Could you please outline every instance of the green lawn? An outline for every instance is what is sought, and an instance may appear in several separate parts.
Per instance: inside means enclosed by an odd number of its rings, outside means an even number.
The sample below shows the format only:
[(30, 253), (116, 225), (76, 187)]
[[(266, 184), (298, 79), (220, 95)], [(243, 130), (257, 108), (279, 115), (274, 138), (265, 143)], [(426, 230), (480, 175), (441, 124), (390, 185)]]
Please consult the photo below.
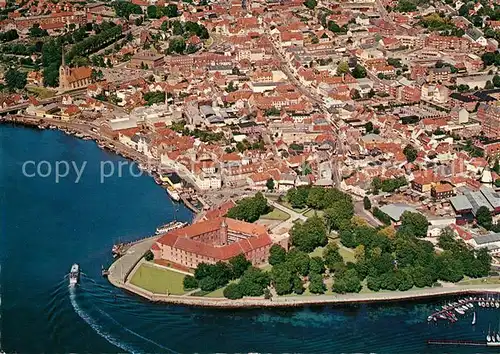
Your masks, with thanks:
[(284, 221), (290, 218), (290, 216), (288, 213), (284, 212), (277, 208), (275, 208), (269, 213), (261, 216), (262, 219), (273, 220), (277, 220)]
[(56, 92), (52, 90), (43, 87), (31, 86), (27, 86), (26, 88), (28, 91), (33, 93), (37, 95), (39, 99), (44, 99), (52, 97), (56, 94)]
[[(346, 262), (355, 262), (354, 253), (354, 251), (341, 245), (339, 241), (337, 243), (339, 247), (339, 252), (342, 257), (343, 257), (345, 263)], [(318, 256), (322, 258), (323, 254), (324, 247), (317, 247), (313, 252), (309, 253), (309, 256), (312, 257)]]
[(318, 257), (323, 257), (323, 253), (324, 247), (317, 247), (313, 252), (309, 253), (309, 256), (311, 257), (320, 256)]
[(205, 297), (218, 298), (222, 298), (224, 297), (223, 292), (225, 288), (226, 287), (222, 287), (212, 292), (206, 294)]
[(471, 285), (490, 284), (500, 284), (500, 278), (498, 277), (487, 277), (489, 278), (485, 278), (471, 279), (472, 278), (462, 280), (457, 284), (464, 285)]
[(308, 218), (314, 216), (315, 214), (321, 217), (325, 213), (321, 210), (318, 210), (310, 209), (304, 213), (302, 214)]
[(287, 208), (292, 210), (298, 213), (302, 213), (307, 210), (307, 207), (305, 208), (300, 209), (294, 208), (291, 206), (291, 204), (284, 200), (280, 201), (282, 202), (277, 202)]
[(137, 270), (130, 281), (132, 284), (154, 293), (163, 294), (169, 293), (175, 295), (181, 295), (187, 292), (183, 288), (183, 280), (186, 275), (174, 271), (153, 266), (142, 264)]

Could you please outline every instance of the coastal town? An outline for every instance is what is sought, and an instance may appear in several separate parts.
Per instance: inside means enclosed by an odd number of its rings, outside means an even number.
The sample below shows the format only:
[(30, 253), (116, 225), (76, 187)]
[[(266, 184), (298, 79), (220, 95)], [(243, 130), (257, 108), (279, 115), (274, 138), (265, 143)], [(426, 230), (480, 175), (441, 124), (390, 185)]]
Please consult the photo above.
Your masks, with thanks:
[(359, 301), (495, 290), (500, 282), (500, 4), (494, 1), (365, 0), (361, 1), (271, 0), (182, 1), (142, 0), (103, 2), (86, 1), (0, 0), (0, 122), (61, 130), (133, 160), (159, 184), (175, 203), (183, 203), (196, 214), (190, 226), (175, 220), (135, 243), (115, 245), (116, 262), (102, 272), (113, 285), (155, 301), (221, 306), (268, 306), (333, 301)]

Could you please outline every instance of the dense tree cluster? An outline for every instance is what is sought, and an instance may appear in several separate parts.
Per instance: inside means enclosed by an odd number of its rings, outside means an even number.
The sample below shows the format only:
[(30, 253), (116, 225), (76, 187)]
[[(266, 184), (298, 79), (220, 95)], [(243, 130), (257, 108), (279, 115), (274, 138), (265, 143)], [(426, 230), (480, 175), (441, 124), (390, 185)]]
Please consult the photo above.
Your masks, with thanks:
[(300, 250), (306, 252), (312, 252), (316, 247), (323, 246), (327, 245), (327, 236), (325, 224), (322, 218), (314, 216), (309, 218), (303, 223), (295, 223), (290, 231), (290, 240), (292, 245), (296, 247)]
[(27, 76), (26, 72), (22, 72), (14, 69), (9, 69), (9, 70), (5, 72), (4, 76), (7, 87), (12, 90), (18, 89), (22, 89), (25, 87), (27, 80), (26, 81)]
[(29, 30), (29, 36), (33, 38), (48, 36), (48, 34), (47, 30), (44, 30), (40, 28), (40, 25), (35, 23)]
[(244, 198), (238, 201), (236, 206), (235, 206), (228, 211), (227, 216), (234, 219), (243, 220), (249, 222), (253, 222), (259, 219), (261, 215), (266, 214), (271, 211), (266, 199), (262, 193), (258, 192), (254, 197), (250, 197)]
[(351, 197), (347, 194), (342, 192), (335, 188), (326, 189), (319, 187), (299, 187), (290, 189), (287, 193), (286, 198), (293, 208), (300, 208), (309, 207), (318, 210), (322, 210), (334, 207), (336, 203), (346, 203), (344, 204), (352, 203)]
[(16, 30), (14, 29), (4, 32), (0, 32), (0, 42), (8, 42), (19, 38), (19, 36)]
[(312, 10), (317, 6), (317, 1), (315, 0), (306, 0), (304, 3), (304, 5), (308, 8)]
[(407, 144), (403, 150), (403, 154), (404, 154), (408, 162), (413, 162), (416, 160), (418, 152), (415, 147), (411, 146), (413, 145)]
[[(392, 239), (388, 238), (381, 232), (373, 228), (365, 226), (351, 227), (340, 232), (341, 241), (344, 246), (352, 248), (363, 246), (363, 250), (354, 265), (347, 264), (347, 268), (355, 269), (357, 278), (360, 282), (367, 277), (367, 286), (372, 290), (377, 291), (381, 289), (405, 291), (415, 286), (419, 287), (431, 286), (438, 280), (456, 282), (462, 279), (465, 275), (471, 277), (480, 277), (487, 276), (489, 271), (491, 258), (485, 250), (474, 251), (468, 249), (464, 242), (455, 240), (452, 230), (445, 230), (439, 238), (439, 245), (444, 251), (439, 255), (435, 253), (433, 245), (427, 241), (419, 240), (413, 233), (416, 228), (408, 226), (400, 228)], [(342, 268), (340, 273), (335, 272), (335, 277), (342, 276)], [(344, 289), (333, 287), (335, 291)], [(349, 279), (355, 274), (351, 272)]]
[(147, 11), (146, 12), (148, 17), (156, 19), (161, 17), (166, 16), (170, 18), (177, 17), (180, 15), (176, 4), (169, 4), (169, 5), (162, 7), (164, 6), (159, 6), (151, 5), (147, 7)]
[(213, 291), (228, 284), (230, 280), (236, 279), (240, 277), (251, 267), (251, 263), (247, 260), (243, 254), (241, 254), (230, 259), (228, 263), (222, 262), (218, 262), (215, 264), (200, 263), (196, 269), (193, 277), (187, 275), (184, 279), (184, 289), (195, 289), (199, 286), (202, 291)]
[(131, 2), (127, 1), (119, 0), (121, 1), (114, 1), (113, 5), (115, 12), (118, 17), (122, 17), (128, 19), (131, 14), (143, 14), (142, 10), (140, 6)]
[(375, 217), (382, 222), (387, 225), (390, 225), (391, 223), (391, 218), (387, 214), (382, 211), (377, 207), (375, 207), (372, 212), (374, 216)]
[(161, 91), (155, 92), (152, 91), (150, 92), (145, 93), (143, 97), (146, 102), (147, 100), (147, 105), (159, 104), (163, 104), (165, 101), (166, 93)]
[(373, 194), (377, 195), (380, 190), (387, 193), (391, 193), (395, 191), (395, 190), (408, 184), (406, 177), (402, 176), (401, 177), (391, 178), (382, 180), (381, 178), (377, 177), (374, 178), (371, 185)]
[(170, 30), (174, 36), (182, 36), (186, 39), (193, 35), (197, 35), (201, 39), (209, 39), (209, 33), (207, 29), (203, 24), (199, 24), (195, 22), (190, 21), (182, 22), (178, 20), (174, 20), (172, 21), (166, 21), (162, 23), (161, 29), (164, 31)]
[(230, 284), (224, 289), (223, 293), (226, 298), (232, 299), (236, 299), (241, 298), (244, 296), (251, 296), (255, 297), (264, 295), (265, 289), (269, 286), (270, 282), (270, 278), (269, 273), (265, 272), (260, 269), (254, 267), (250, 267), (244, 272), (239, 281), (239, 282)]

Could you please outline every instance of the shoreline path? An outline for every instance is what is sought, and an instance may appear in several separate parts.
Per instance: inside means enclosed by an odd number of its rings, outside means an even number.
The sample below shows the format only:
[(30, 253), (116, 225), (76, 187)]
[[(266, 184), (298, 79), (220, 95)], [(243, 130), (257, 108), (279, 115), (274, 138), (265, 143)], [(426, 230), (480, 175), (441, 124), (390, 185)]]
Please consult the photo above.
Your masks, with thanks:
[(133, 274), (144, 261), (143, 256), (150, 248), (157, 238), (152, 238), (137, 243), (130, 247), (126, 254), (114, 262), (109, 269), (108, 281), (113, 285), (152, 301), (191, 306), (233, 308), (264, 307), (287, 307), (313, 305), (352, 303), (398, 301), (408, 299), (415, 299), (451, 295), (460, 295), (478, 293), (500, 293), (500, 285), (495, 284), (475, 285), (462, 285), (448, 284), (442, 287), (411, 290), (403, 292), (396, 291), (390, 292), (383, 291), (379, 292), (346, 294), (285, 296), (275, 297), (271, 299), (257, 298), (245, 298), (238, 300), (231, 300), (224, 298), (210, 298), (186, 295), (169, 295), (153, 293), (134, 285), (129, 281)]

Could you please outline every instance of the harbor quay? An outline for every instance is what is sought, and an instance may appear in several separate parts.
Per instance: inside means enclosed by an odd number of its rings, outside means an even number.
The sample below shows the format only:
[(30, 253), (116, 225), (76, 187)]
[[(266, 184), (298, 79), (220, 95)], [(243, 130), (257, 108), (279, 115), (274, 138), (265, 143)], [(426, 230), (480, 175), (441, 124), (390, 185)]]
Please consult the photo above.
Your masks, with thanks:
[(143, 241), (137, 242), (130, 247), (124, 255), (116, 260), (109, 268), (108, 280), (114, 286), (153, 302), (191, 306), (222, 308), (283, 307), (296, 307), (314, 305), (361, 303), (394, 302), (404, 300), (412, 300), (445, 296), (461, 296), (479, 294), (495, 295), (500, 294), (500, 286), (495, 284), (487, 285), (450, 285), (439, 287), (405, 291), (386, 291), (365, 293), (322, 295), (276, 296), (269, 299), (248, 297), (234, 301), (223, 297), (213, 297), (209, 298), (187, 294), (181, 295), (154, 293), (131, 283), (130, 280), (139, 267), (146, 262), (142, 257), (150, 248), (157, 238), (150, 238)]

